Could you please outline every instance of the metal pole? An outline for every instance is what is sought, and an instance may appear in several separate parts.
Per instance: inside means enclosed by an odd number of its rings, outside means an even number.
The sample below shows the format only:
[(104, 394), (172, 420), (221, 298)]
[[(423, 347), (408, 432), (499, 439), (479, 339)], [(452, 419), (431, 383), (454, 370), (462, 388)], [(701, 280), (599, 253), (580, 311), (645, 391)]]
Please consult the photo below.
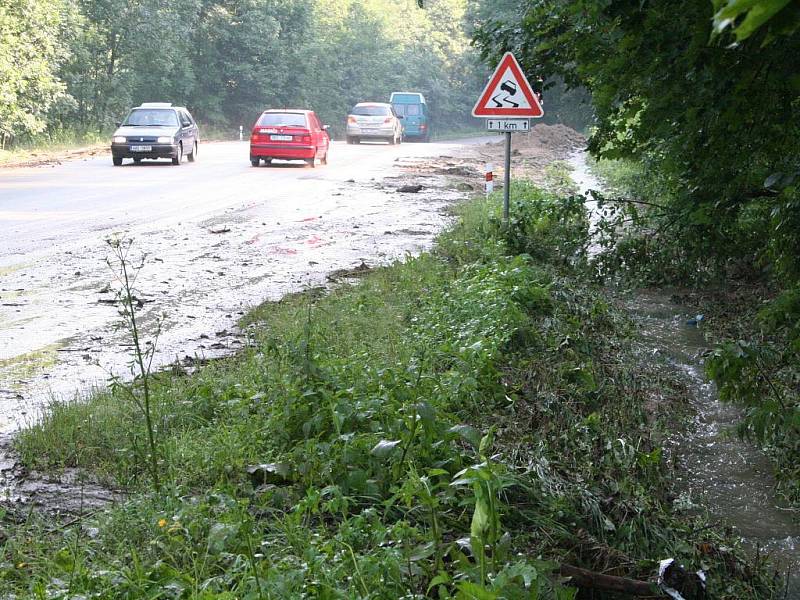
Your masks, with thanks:
[(503, 217), (504, 223), (508, 225), (509, 217), (509, 207), (511, 164), (511, 132), (506, 132), (505, 149), (505, 163), (504, 186), (504, 194)]

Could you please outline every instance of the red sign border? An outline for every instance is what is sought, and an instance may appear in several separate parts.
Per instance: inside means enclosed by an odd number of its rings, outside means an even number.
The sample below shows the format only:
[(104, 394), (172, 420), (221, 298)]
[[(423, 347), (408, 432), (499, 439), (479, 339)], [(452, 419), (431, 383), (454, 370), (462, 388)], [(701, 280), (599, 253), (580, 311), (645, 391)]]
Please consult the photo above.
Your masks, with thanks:
[[(506, 52), (472, 110), (472, 115), (476, 117), (489, 117), (500, 116), (530, 118), (539, 118), (544, 116), (544, 112), (538, 99), (515, 57), (511, 52)], [(509, 67), (520, 85), (523, 93), (531, 108), (493, 108), (487, 106), (493, 92), (505, 72)]]

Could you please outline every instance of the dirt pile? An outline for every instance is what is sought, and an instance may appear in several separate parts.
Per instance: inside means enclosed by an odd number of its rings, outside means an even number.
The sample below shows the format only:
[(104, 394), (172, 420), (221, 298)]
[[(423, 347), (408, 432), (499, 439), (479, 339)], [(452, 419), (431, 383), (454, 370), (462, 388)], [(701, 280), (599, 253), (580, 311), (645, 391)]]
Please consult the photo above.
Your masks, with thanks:
[[(441, 188), (468, 191), (483, 187), (485, 166), (490, 163), (493, 167), (496, 189), (502, 186), (505, 144), (503, 135), (487, 136), (486, 142), (463, 145), (454, 155), (443, 155), (434, 160), (418, 161), (404, 161), (400, 166), (405, 170), (401, 184), (406, 184), (410, 181), (421, 184), (428, 188)], [(562, 124), (536, 124), (529, 133), (513, 133), (512, 138), (512, 177), (529, 179), (541, 184), (546, 181), (546, 170), (553, 162), (566, 160), (574, 153), (586, 148), (586, 138), (578, 132)]]
[[(585, 148), (586, 142), (585, 137), (576, 131), (562, 124), (551, 125), (536, 124), (529, 133), (515, 133), (512, 138), (512, 144), (515, 154), (535, 158), (563, 159), (576, 150)], [(494, 146), (503, 148), (505, 140), (495, 142)]]
[(549, 125), (543, 124), (536, 124), (529, 133), (516, 135), (516, 147), (523, 149), (535, 147), (539, 147), (547, 149), (555, 153), (565, 152), (569, 153), (575, 150), (584, 148), (586, 144), (586, 138), (576, 131), (562, 124)]

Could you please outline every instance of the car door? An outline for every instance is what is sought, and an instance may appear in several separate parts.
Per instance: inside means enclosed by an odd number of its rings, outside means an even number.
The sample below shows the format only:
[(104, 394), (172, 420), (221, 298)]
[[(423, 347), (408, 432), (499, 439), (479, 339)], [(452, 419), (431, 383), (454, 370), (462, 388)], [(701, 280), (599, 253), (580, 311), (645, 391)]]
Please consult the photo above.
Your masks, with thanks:
[(196, 122), (188, 111), (185, 111), (185, 114), (190, 124), (191, 140), (192, 144), (199, 144), (199, 129)]
[(183, 144), (184, 153), (189, 154), (193, 151), (193, 144), (194, 140), (191, 121), (188, 116), (184, 111), (178, 111), (179, 120), (181, 127), (181, 132), (180, 136)]

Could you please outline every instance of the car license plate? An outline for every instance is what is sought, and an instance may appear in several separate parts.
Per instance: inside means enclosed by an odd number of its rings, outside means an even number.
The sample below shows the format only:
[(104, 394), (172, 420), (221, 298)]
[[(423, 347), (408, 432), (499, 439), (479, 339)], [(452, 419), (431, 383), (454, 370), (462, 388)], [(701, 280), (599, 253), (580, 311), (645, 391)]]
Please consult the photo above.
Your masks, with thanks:
[(292, 141), (293, 137), (290, 135), (271, 135), (270, 138), (273, 141)]
[(131, 145), (129, 149), (133, 152), (148, 152), (152, 151), (152, 146), (148, 145)]

